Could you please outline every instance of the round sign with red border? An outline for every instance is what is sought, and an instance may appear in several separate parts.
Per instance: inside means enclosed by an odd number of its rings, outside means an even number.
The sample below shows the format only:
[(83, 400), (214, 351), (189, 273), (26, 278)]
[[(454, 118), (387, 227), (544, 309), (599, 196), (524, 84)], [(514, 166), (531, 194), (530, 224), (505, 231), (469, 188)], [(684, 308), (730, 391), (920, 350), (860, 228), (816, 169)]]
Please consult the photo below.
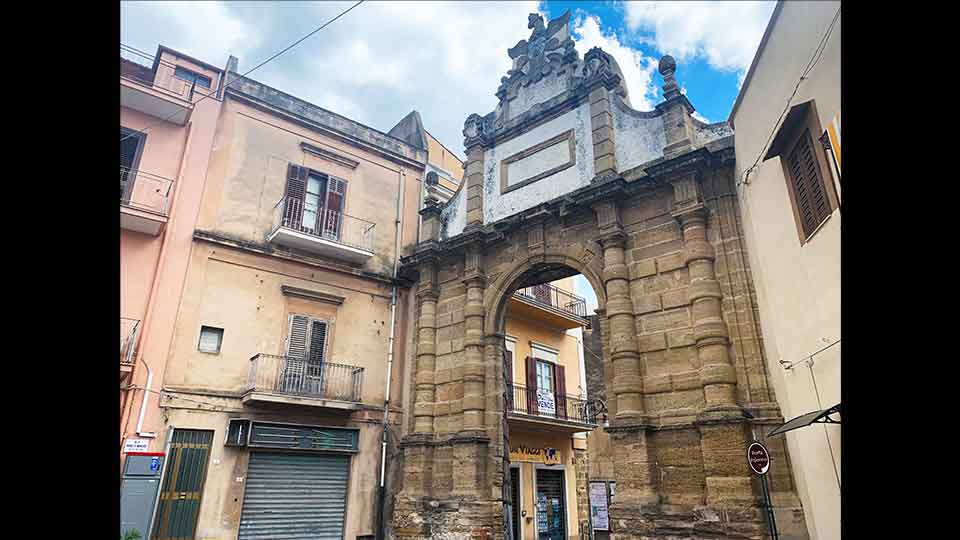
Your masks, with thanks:
[(749, 445), (747, 454), (748, 460), (748, 464), (753, 472), (759, 475), (763, 475), (768, 472), (770, 465), (770, 456), (768, 451), (760, 442), (754, 442)]

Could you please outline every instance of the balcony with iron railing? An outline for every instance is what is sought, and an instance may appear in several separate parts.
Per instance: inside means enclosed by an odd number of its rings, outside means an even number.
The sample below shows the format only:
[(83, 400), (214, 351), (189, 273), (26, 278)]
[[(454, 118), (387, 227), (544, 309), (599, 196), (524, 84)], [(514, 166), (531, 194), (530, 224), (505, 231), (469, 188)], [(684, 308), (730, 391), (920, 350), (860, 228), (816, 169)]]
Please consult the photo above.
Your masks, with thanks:
[(596, 413), (588, 401), (581, 396), (551, 392), (540, 390), (532, 393), (526, 386), (513, 384), (507, 393), (507, 402), (508, 418), (513, 422), (527, 425), (535, 424), (540, 427), (551, 426), (559, 430), (572, 432), (581, 431), (589, 431), (597, 427)]
[(135, 319), (120, 317), (120, 372), (121, 380), (133, 370), (134, 357), (140, 330), (140, 321)]
[(510, 307), (513, 314), (542, 319), (546, 319), (555, 326), (565, 329), (588, 325), (586, 302), (584, 298), (550, 284), (546, 283), (522, 288), (515, 291)]
[(284, 197), (273, 208), (273, 221), (271, 231), (267, 238), (268, 242), (274, 243), (345, 261), (354, 264), (361, 264), (373, 255), (374, 223), (339, 212), (323, 208), (311, 207), (301, 199), (290, 197)]
[[(212, 92), (212, 90), (197, 85), (195, 81), (189, 81), (173, 76), (177, 66), (167, 61), (156, 62), (154, 56), (121, 44), (120, 59), (121, 106), (136, 110), (178, 125), (186, 125), (193, 108), (193, 102)], [(153, 71), (155, 62), (157, 72)]]
[(144, 171), (129, 168), (121, 165), (120, 170), (120, 191), (121, 227), (130, 230), (156, 236), (167, 221), (169, 213), (169, 203), (174, 180)]
[(261, 353), (251, 358), (248, 382), (241, 401), (246, 405), (301, 405), (334, 409), (355, 410), (360, 408), (364, 368), (355, 366), (329, 362), (319, 362), (299, 357), (274, 355)]

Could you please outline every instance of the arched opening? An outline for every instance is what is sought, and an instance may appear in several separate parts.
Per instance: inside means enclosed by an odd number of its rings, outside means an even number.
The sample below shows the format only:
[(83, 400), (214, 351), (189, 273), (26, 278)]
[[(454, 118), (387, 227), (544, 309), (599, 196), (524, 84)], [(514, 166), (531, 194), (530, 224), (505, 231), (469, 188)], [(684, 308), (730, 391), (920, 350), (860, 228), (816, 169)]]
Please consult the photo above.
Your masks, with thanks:
[(577, 486), (587, 478), (586, 469), (587, 434), (602, 425), (597, 415), (603, 413), (602, 400), (591, 397), (588, 370), (602, 386), (603, 368), (601, 350), (588, 350), (584, 342), (584, 331), (599, 332), (599, 318), (595, 310), (606, 302), (598, 271), (588, 264), (562, 257), (540, 258), (517, 265), (488, 287), (487, 336), (503, 360), (504, 400), (504, 466), (503, 489), (509, 537), (518, 540), (557, 540), (586, 533), (584, 513), (589, 511), (588, 501), (582, 500), (587, 486)]

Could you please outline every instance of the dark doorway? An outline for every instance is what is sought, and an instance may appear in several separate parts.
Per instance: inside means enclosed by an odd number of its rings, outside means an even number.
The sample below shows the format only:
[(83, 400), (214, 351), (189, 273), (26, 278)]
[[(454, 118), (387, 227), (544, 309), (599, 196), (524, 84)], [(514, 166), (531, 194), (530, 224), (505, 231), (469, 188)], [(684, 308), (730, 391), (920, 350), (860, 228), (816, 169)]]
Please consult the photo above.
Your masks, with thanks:
[(519, 467), (510, 467), (510, 485), (512, 508), (512, 517), (513, 539), (520, 540), (520, 533), (521, 523), (520, 519), (521, 505), (519, 484), (520, 482), (520, 471)]

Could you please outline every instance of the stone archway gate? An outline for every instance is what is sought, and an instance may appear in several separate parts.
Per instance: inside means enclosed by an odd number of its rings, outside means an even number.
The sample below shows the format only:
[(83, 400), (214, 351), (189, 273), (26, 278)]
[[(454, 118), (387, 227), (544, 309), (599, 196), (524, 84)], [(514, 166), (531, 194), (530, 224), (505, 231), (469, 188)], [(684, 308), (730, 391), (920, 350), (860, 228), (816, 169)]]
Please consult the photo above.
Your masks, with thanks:
[[(507, 297), (518, 287), (562, 272), (583, 274), (597, 292), (610, 423), (618, 481), (611, 517), (615, 537), (761, 538), (766, 529), (760, 507), (759, 486), (750, 477), (745, 458), (753, 424), (776, 424), (782, 421), (766, 372), (734, 189), (732, 131), (724, 124), (703, 124), (692, 118), (693, 108), (674, 81), (675, 64), (669, 56), (661, 60), (665, 101), (648, 113), (632, 110), (614, 58), (595, 47), (580, 61), (567, 31), (569, 12), (545, 26), (539, 16), (530, 16), (531, 37), (508, 51), (515, 64), (499, 89), (500, 105), (488, 116), (471, 115), (465, 124), (466, 181), (446, 205), (428, 200), (424, 209), (421, 240), (403, 261), (403, 273), (416, 284), (415, 357), (411, 371), (411, 416), (404, 428), (401, 484), (395, 498), (391, 527), (396, 538), (505, 538), (507, 427), (504, 413), (503, 320)], [(784, 458), (774, 471), (774, 490), (793, 492)]]

